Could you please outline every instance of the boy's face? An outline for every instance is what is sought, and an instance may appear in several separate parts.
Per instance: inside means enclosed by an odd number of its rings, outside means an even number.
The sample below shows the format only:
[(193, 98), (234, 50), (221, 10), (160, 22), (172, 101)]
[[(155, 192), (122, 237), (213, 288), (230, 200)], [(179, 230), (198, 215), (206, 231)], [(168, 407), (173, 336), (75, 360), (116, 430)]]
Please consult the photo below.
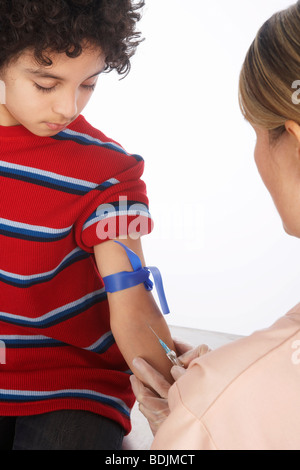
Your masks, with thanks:
[(31, 50), (26, 50), (16, 61), (11, 63), (0, 74), (0, 78), (5, 84), (5, 104), (0, 104), (0, 125), (5, 126), (22, 125), (35, 135), (42, 136), (53, 136), (59, 132), (77, 118), (87, 104), (91, 96), (99, 75), (105, 69), (105, 58), (100, 48), (86, 48), (78, 58), (68, 58), (65, 54), (51, 53), (50, 57), (53, 62), (52, 66), (42, 66), (37, 63)]

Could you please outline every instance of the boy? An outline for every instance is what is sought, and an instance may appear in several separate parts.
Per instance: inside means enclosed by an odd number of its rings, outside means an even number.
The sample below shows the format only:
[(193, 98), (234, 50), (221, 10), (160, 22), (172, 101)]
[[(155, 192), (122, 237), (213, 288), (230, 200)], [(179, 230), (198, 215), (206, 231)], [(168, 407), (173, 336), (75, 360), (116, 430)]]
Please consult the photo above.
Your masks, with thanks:
[[(151, 231), (151, 223), (145, 186), (140, 178), (143, 172), (142, 157), (127, 154), (119, 145), (88, 124), (81, 114), (91, 96), (101, 72), (116, 69), (120, 75), (129, 71), (131, 57), (140, 41), (135, 28), (143, 2), (136, 4), (128, 0), (13, 0), (0, 3), (0, 78), (5, 85), (5, 98), (0, 105), (0, 247), (0, 339), (6, 347), (6, 363), (1, 365), (0, 384), (0, 449), (117, 449), (121, 447), (123, 435), (130, 430), (129, 416), (133, 401), (128, 368), (135, 372), (132, 361), (135, 356), (143, 356), (170, 379), (169, 362), (148, 325), (171, 346), (173, 346), (167, 326), (151, 294), (142, 284), (114, 293), (106, 294), (102, 277), (132, 269), (124, 248), (112, 240), (118, 238), (139, 256), (144, 267), (140, 236)], [(137, 204), (139, 211), (132, 210)]]

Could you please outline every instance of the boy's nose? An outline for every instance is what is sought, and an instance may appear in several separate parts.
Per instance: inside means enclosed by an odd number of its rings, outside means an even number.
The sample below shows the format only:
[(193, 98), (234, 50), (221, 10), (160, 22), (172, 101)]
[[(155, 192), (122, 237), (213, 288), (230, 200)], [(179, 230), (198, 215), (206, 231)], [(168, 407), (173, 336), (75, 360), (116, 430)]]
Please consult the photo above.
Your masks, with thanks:
[(70, 93), (69, 95), (65, 94), (57, 100), (54, 106), (53, 107), (53, 111), (57, 114), (64, 116), (64, 120), (67, 121), (71, 121), (77, 114), (77, 99), (76, 94), (72, 94)]

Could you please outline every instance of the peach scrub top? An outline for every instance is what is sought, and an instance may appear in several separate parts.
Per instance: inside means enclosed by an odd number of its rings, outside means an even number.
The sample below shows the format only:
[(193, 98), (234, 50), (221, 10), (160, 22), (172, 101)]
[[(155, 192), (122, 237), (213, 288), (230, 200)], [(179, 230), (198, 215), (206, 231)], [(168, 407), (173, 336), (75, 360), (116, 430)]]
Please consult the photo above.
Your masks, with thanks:
[(192, 362), (187, 371), (169, 390), (169, 404), (171, 412), (169, 416), (159, 429), (150, 449), (160, 450), (300, 450), (300, 303), (269, 328), (258, 331), (247, 337), (239, 339), (208, 353)]

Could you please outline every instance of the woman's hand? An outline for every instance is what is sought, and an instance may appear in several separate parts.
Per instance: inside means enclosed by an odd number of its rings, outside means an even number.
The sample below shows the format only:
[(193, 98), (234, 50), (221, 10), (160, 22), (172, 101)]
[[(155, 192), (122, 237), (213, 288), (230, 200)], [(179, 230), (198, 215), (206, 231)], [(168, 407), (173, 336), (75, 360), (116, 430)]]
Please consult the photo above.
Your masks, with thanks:
[[(139, 409), (148, 421), (154, 436), (158, 429), (168, 416), (170, 412), (167, 398), (169, 389), (171, 385), (163, 376), (142, 358), (134, 358), (134, 368), (139, 371), (139, 376), (143, 378), (143, 383), (133, 374), (130, 378), (133, 391), (139, 404)], [(187, 368), (191, 361), (211, 351), (207, 345), (200, 345), (195, 348), (185, 343), (174, 340), (174, 343), (181, 362), (183, 363), (184, 367), (176, 366), (172, 366), (171, 373), (175, 381), (179, 379), (185, 373)], [(146, 383), (148, 387), (142, 384)]]

